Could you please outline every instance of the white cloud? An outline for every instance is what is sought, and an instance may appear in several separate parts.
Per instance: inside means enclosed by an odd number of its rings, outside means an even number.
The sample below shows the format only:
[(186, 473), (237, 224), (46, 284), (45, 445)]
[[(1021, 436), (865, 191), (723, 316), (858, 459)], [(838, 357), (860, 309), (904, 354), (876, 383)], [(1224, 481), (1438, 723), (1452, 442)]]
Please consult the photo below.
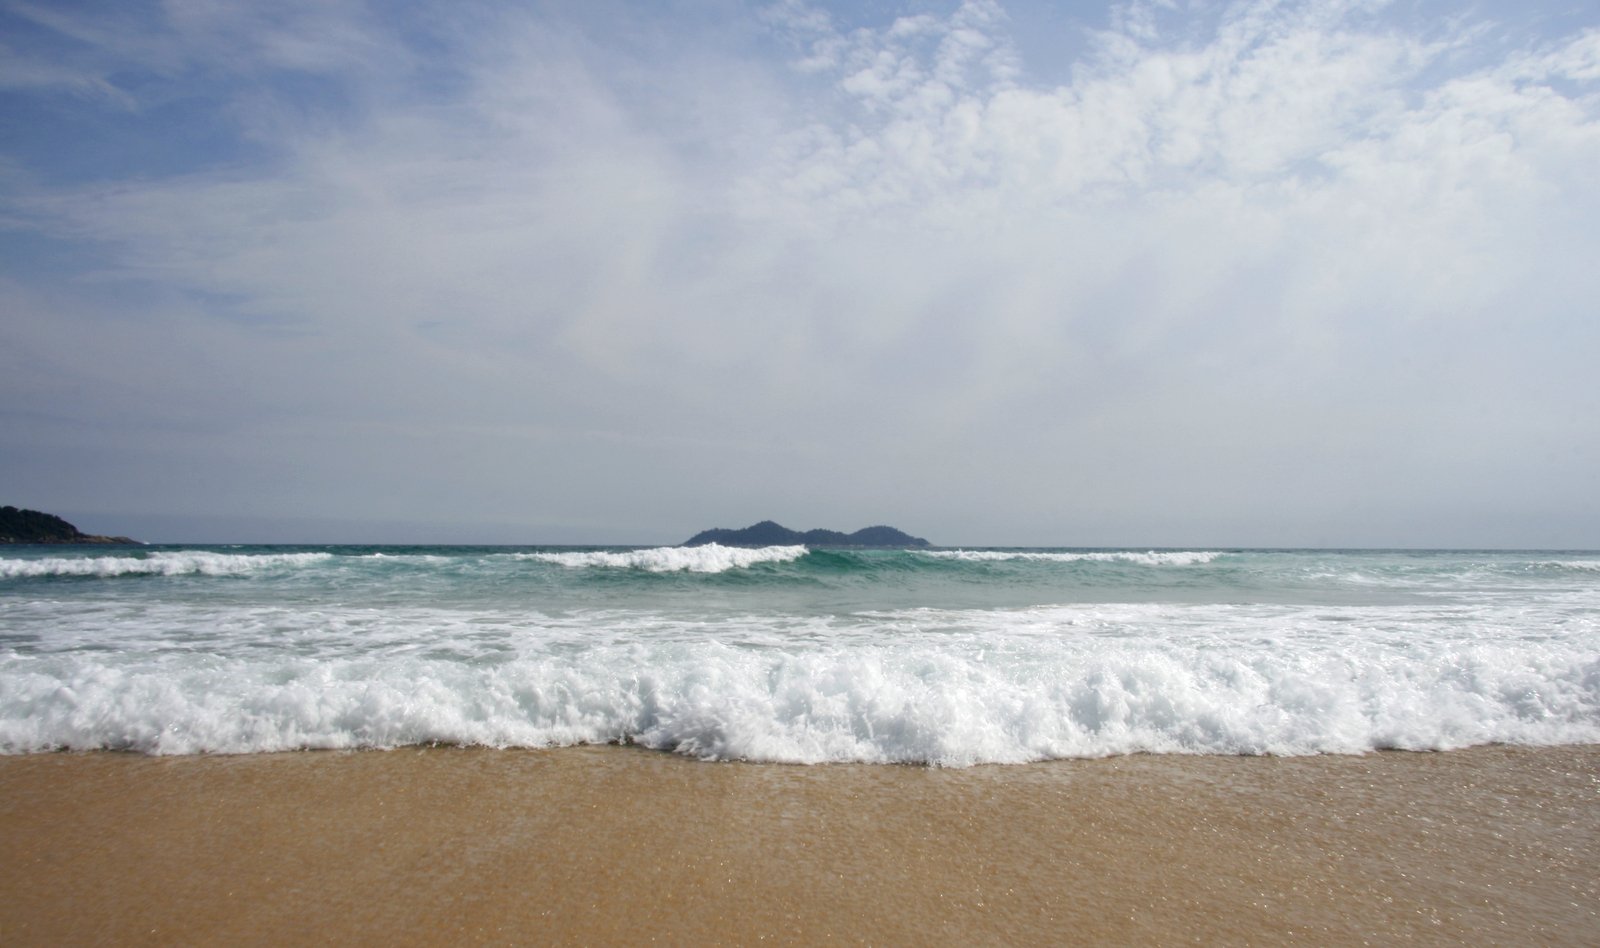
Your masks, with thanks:
[[(646, 464), (651, 474), (630, 515), (698, 526), (730, 492), (754, 508), (771, 496), (810, 496), (816, 522), (895, 514), (932, 535), (952, 504), (985, 513), (996, 532), (936, 540), (1185, 542), (1172, 531), (1239, 526), (1217, 542), (1385, 541), (1346, 514), (1431, 501), (1519, 509), (1529, 488), (1587, 504), (1585, 465), (1600, 465), (1590, 385), (1572, 353), (1597, 341), (1582, 319), (1594, 292), (1600, 127), (1595, 29), (1519, 48), (1463, 70), (1454, 64), (1485, 41), (1481, 22), (1404, 29), (1378, 4), (1307, 2), (1121, 6), (1065, 84), (1031, 84), (1001, 5), (978, 1), (862, 27), (790, 1), (763, 14), (793, 58), (778, 64), (691, 37), (626, 53), (583, 17), (503, 9), (430, 38), (448, 51), (448, 85), (419, 84), (440, 66), (359, 7), (173, 4), (155, 39), (130, 37), (125, 55), (150, 63), (224, 61), (331, 76), (351, 91), (331, 112), (270, 84), (240, 91), (228, 114), (274, 150), (266, 164), (52, 189), (16, 186), (3, 211), (60, 241), (105, 252), (96, 280), (160, 288), (159, 301), (129, 320), (182, 338), (163, 371), (180, 378), (185, 359), (221, 366), (203, 382), (235, 394), (217, 409), (285, 453), (332, 438), (389, 461), (427, 443), (476, 460), (475, 489), (533, 519), (546, 497), (516, 499), (516, 470), (561, 455), (573, 468), (539, 475), (590, 523), (603, 522), (617, 485), (596, 466)], [(28, 298), (27, 351), (55, 360), (96, 331), (88, 303), (33, 293), (18, 274), (12, 291)], [(87, 350), (86, 385), (111, 385), (118, 350), (138, 352), (160, 379), (164, 356), (121, 330), (115, 346)], [(147, 418), (186, 418), (190, 387), (146, 381)], [(410, 458), (428, 484), (448, 479), (441, 458)], [(844, 477), (851, 499), (810, 486)], [(1109, 531), (1087, 539), (1066, 532), (1092, 521)]]
[(103, 75), (26, 55), (0, 43), (0, 90), (58, 90), (94, 99), (99, 99), (125, 107), (133, 107), (134, 99), (120, 90)]

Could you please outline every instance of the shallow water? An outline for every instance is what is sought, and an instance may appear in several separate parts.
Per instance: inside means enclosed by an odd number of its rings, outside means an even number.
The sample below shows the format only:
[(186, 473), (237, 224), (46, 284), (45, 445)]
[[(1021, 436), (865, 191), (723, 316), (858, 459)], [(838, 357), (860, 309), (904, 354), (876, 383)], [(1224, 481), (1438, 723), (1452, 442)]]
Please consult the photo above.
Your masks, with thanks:
[(798, 762), (904, 762), (963, 765), (1137, 753), (1280, 754), (1600, 742), (1600, 553), (1164, 550), (749, 550), (712, 548), (239, 547), (99, 549), (17, 548), (0, 553), (0, 748), (7, 752), (109, 748), (161, 754), (451, 744), (528, 747), (621, 741), (702, 758)]

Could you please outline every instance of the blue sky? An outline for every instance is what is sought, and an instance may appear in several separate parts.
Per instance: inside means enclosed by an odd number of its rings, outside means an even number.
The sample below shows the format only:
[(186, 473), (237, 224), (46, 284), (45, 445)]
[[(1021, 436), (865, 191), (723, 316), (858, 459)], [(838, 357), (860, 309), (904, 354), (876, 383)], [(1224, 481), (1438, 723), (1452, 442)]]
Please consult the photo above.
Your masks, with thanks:
[(676, 542), (703, 528), (773, 518), (800, 528), (888, 522), (945, 544), (1600, 546), (1600, 79), (1600, 8), (1592, 3), (1471, 4), (1426, 2), (802, 3), (0, 2), (0, 503), (57, 511), (93, 531), (192, 541)]

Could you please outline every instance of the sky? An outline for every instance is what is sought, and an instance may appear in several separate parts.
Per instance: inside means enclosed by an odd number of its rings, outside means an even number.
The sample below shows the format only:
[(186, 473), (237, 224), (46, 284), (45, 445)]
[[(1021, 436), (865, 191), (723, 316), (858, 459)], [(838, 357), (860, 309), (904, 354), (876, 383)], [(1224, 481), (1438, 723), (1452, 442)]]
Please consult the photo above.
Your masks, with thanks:
[(0, 502), (62, 514), (86, 531), (172, 542), (677, 543), (704, 528), (774, 519), (797, 529), (889, 523), (943, 545), (1600, 547), (1600, 3), (1331, 0), (1121, 2), (354, 2), (347, 0), (104, 2), (0, 1)]

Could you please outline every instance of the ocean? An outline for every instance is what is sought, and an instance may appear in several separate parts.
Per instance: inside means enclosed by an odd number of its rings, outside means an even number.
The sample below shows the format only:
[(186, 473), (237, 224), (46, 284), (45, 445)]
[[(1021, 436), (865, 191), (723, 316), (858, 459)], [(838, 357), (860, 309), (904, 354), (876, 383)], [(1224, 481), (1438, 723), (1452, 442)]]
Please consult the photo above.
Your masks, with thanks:
[(1600, 743), (1600, 552), (974, 549), (876, 550), (567, 547), (151, 546), (134, 548), (16, 547), (0, 551), (0, 752), (112, 749), (159, 755), (242, 754), (320, 748), (394, 748), (430, 744), (524, 747), (625, 743), (708, 760), (898, 763), (957, 766), (1135, 754), (1280, 755)]

